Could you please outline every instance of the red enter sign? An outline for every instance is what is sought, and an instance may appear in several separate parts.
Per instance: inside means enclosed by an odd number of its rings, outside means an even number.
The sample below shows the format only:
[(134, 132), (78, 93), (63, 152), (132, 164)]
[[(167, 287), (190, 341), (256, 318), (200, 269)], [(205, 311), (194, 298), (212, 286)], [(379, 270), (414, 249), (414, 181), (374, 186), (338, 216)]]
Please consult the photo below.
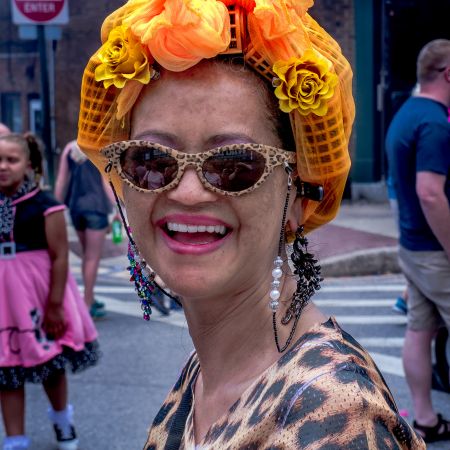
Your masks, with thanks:
[(50, 21), (56, 17), (60, 14), (64, 6), (65, 0), (14, 0), (15, 3), (18, 9), (25, 17), (34, 22), (38, 23), (42, 23)]

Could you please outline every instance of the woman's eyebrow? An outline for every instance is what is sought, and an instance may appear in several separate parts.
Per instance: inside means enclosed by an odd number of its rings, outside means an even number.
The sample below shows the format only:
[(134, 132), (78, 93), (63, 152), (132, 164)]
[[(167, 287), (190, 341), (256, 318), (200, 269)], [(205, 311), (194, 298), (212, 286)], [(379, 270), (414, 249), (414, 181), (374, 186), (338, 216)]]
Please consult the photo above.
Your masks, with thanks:
[(179, 144), (181, 144), (180, 139), (176, 135), (169, 132), (166, 132), (154, 130), (146, 130), (141, 132), (134, 136), (133, 135), (133, 140), (142, 140), (151, 141), (155, 140), (155, 143), (159, 143), (165, 145), (175, 148), (179, 148)]
[(226, 133), (214, 135), (208, 138), (205, 142), (205, 146), (210, 148), (213, 147), (217, 147), (221, 145), (227, 144), (244, 143), (256, 143), (256, 141), (245, 133)]

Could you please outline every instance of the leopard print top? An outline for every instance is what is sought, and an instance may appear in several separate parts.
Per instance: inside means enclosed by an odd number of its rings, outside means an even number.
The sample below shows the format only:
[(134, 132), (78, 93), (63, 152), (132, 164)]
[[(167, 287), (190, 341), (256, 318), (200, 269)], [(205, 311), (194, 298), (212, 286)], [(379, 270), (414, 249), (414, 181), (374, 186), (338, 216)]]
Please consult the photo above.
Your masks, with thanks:
[(424, 442), (415, 433), (399, 414), (393, 398), (380, 372), (367, 352), (332, 319), (313, 328), (299, 339), (277, 362), (264, 371), (222, 418), (212, 425), (202, 442), (195, 446), (193, 419), (193, 384), (199, 371), (199, 363), (195, 352), (189, 359), (179, 379), (154, 420), (144, 450), (290, 450), (294, 449), (315, 450), (349, 450), (426, 449)]

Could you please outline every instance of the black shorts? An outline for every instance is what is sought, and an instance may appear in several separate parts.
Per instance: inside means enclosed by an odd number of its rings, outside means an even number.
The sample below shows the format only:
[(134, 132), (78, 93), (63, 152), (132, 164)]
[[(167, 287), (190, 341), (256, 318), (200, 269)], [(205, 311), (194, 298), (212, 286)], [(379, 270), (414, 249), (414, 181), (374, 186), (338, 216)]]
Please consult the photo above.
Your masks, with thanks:
[(77, 231), (84, 231), (87, 229), (98, 230), (102, 230), (108, 227), (108, 215), (101, 213), (90, 212), (86, 212), (76, 213), (70, 212), (72, 223), (74, 227)]

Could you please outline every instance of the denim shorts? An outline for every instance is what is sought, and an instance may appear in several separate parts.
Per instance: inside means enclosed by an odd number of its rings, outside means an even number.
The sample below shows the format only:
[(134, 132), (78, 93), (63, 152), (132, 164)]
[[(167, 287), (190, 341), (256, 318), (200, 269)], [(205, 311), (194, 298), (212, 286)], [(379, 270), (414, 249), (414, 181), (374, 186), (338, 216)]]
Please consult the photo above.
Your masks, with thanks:
[(108, 227), (108, 215), (101, 213), (89, 212), (75, 213), (71, 212), (70, 214), (73, 226), (78, 231), (84, 231), (87, 229), (102, 230)]

